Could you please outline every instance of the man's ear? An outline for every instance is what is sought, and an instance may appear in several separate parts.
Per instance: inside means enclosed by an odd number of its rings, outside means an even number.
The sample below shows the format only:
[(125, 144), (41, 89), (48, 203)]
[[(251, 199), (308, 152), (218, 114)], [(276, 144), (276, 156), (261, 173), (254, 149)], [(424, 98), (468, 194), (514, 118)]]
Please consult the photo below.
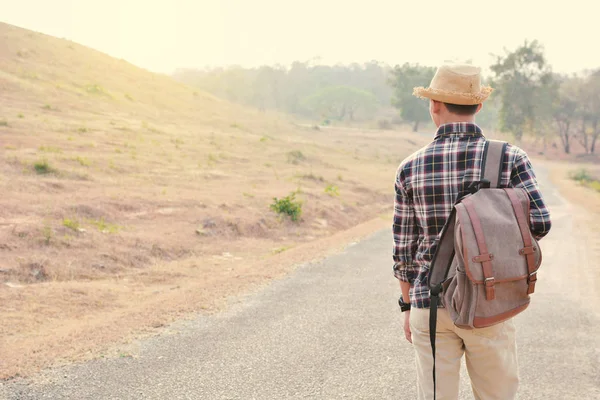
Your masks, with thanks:
[(480, 103), (477, 108), (476, 113), (479, 113), (483, 106), (483, 103)]
[(439, 114), (443, 105), (442, 102), (437, 101), (435, 100), (431, 100), (431, 110), (433, 114)]

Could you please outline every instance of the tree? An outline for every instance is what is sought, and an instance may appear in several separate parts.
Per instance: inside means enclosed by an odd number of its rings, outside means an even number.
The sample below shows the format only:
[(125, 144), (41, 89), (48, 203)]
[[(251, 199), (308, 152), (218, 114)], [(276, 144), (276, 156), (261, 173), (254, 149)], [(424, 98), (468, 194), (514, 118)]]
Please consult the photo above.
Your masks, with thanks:
[(435, 68), (406, 63), (401, 66), (396, 66), (392, 72), (390, 83), (394, 90), (392, 104), (398, 109), (403, 120), (413, 123), (413, 131), (418, 132), (419, 123), (429, 121), (430, 117), (429, 110), (429, 104), (421, 99), (413, 96), (413, 88), (420, 86), (428, 86), (435, 73)]
[(587, 153), (595, 153), (597, 141), (600, 134), (600, 69), (588, 75), (579, 81), (577, 98), (578, 104), (578, 115), (580, 123), (580, 128), (577, 137)]
[(517, 140), (521, 139), (525, 131), (536, 133), (545, 132), (544, 129), (552, 118), (552, 96), (556, 96), (550, 69), (546, 63), (542, 47), (536, 40), (530, 43), (526, 42), (513, 52), (508, 52), (503, 56), (496, 56), (496, 63), (490, 67), (495, 74), (494, 85), (500, 98), (500, 127), (502, 131), (512, 133)]
[(567, 79), (569, 78), (563, 80), (560, 85), (558, 95), (555, 101), (552, 114), (558, 129), (557, 132), (561, 141), (565, 153), (569, 154), (571, 149), (571, 140), (575, 133), (574, 124), (578, 107), (578, 90), (579, 82), (574, 79)]
[(370, 114), (377, 106), (377, 99), (372, 93), (352, 87), (346, 86), (331, 86), (317, 91), (313, 94), (304, 99), (303, 103), (306, 108), (311, 110), (316, 114), (318, 114), (324, 118), (333, 118), (341, 121), (347, 116), (350, 121), (355, 120), (356, 113), (361, 112), (364, 114)]

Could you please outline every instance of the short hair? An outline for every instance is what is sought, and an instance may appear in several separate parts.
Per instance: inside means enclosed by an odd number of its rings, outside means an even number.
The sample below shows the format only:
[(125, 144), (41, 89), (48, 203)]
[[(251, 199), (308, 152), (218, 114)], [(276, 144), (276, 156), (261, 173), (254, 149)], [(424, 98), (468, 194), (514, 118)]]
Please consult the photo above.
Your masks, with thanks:
[(460, 115), (465, 116), (469, 116), (474, 115), (477, 111), (479, 104), (469, 105), (461, 105), (449, 103), (444, 103), (449, 112)]

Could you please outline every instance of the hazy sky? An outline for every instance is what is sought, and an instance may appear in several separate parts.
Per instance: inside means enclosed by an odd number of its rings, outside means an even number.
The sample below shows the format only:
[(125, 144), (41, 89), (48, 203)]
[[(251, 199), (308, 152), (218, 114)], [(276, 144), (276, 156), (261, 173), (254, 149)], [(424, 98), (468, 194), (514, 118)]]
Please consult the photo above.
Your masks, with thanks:
[(560, 6), (551, 6), (550, 1), (518, 0), (490, 1), (430, 0), (371, 0), (367, 1), (351, 0), (168, 0), (0, 0), (0, 21), (71, 40), (97, 49), (154, 71), (171, 73), (177, 67), (198, 67), (237, 64), (248, 66), (279, 63), (287, 65), (295, 60), (306, 61), (316, 58), (326, 64), (370, 61), (374, 59), (392, 64), (407, 62), (436, 65), (446, 60), (474, 62), (486, 68), (493, 60), (489, 53), (501, 54), (504, 48), (512, 49), (527, 40), (538, 39), (545, 47), (547, 57), (556, 72), (575, 72), (583, 69), (600, 67), (597, 34), (598, 7), (591, 1), (555, 1)]

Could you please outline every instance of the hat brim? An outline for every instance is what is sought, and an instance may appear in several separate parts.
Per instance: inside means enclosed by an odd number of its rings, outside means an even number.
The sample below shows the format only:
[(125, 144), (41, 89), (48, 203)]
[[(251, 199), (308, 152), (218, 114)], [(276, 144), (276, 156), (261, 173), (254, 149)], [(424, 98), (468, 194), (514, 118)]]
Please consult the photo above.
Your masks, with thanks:
[(482, 86), (478, 94), (468, 93), (454, 92), (437, 89), (420, 87), (415, 87), (413, 91), (413, 95), (420, 98), (426, 98), (446, 103), (462, 105), (473, 105), (483, 103), (489, 96), (493, 90), (490, 86)]

